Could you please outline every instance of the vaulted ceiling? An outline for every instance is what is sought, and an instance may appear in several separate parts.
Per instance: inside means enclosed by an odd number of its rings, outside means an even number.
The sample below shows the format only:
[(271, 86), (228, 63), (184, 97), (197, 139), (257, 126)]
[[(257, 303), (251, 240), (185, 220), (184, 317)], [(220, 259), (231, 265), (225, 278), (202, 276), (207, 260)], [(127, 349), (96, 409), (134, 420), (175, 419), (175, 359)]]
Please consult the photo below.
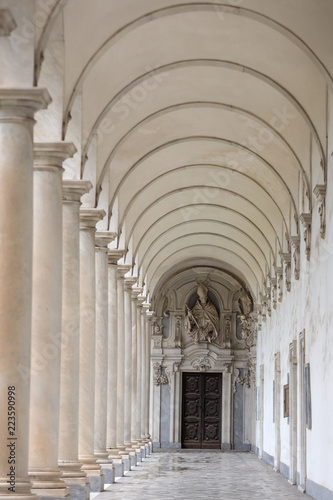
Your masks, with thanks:
[[(173, 272), (199, 265), (213, 266), (237, 276), (258, 303), (268, 276), (274, 276), (276, 266), (281, 266), (280, 252), (289, 252), (289, 237), (300, 234), (299, 214), (312, 212), (314, 186), (326, 181), (328, 96), (332, 90), (333, 3), (329, 0), (230, 0), (226, 1), (144, 0), (52, 0), (49, 18), (39, 28), (36, 44), (36, 81), (54, 89), (54, 105), (39, 118), (45, 127), (47, 113), (54, 113), (62, 139), (73, 140), (79, 150), (75, 159), (67, 163), (65, 176), (90, 178), (95, 191), (85, 197), (85, 205), (104, 207), (107, 213), (103, 227), (119, 233), (115, 245), (128, 251), (124, 260), (133, 266), (133, 272), (151, 295)], [(62, 67), (57, 69), (58, 80), (51, 71), (55, 60)]]

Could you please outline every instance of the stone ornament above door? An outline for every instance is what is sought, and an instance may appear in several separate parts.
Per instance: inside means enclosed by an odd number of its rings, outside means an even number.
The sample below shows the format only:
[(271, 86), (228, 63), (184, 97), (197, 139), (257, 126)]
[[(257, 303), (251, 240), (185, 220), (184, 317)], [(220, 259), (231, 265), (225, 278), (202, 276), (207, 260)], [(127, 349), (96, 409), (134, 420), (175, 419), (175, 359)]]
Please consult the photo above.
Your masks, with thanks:
[(215, 341), (219, 334), (219, 316), (215, 307), (208, 298), (208, 289), (203, 283), (198, 285), (197, 292), (198, 298), (193, 308), (191, 310), (186, 304), (187, 313), (185, 317), (185, 330), (197, 345), (200, 342), (207, 342), (211, 343)]

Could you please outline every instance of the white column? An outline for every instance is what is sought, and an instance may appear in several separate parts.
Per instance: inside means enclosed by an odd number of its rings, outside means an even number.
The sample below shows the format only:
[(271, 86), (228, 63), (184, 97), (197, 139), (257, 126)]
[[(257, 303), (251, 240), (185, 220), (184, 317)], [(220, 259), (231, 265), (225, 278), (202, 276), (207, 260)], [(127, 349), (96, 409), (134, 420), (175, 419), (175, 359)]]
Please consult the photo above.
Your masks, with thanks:
[(60, 386), (61, 331), (62, 321), (62, 181), (63, 161), (74, 154), (76, 150), (72, 143), (40, 143), (35, 145), (34, 188), (33, 251), (32, 323), (31, 355), (32, 355), (30, 406), (29, 474), (33, 484), (33, 491), (41, 497), (63, 498), (69, 496), (69, 490), (65, 482), (60, 479), (61, 472), (58, 466), (59, 432)]
[(108, 457), (109, 453), (106, 449), (107, 417), (107, 395), (108, 373), (108, 250), (107, 245), (116, 237), (115, 233), (104, 231), (97, 231), (95, 234), (95, 254), (96, 276), (96, 329), (95, 352), (95, 424), (94, 453), (97, 458), (97, 463), (101, 464), (104, 476), (105, 483), (109, 484), (114, 482), (114, 473), (112, 463)]
[(145, 338), (146, 362), (145, 366), (146, 370), (144, 382), (145, 398), (146, 403), (145, 408), (145, 434), (147, 442), (152, 447), (151, 441), (151, 437), (149, 428), (150, 416), (150, 399), (151, 393), (150, 388), (153, 388), (152, 377), (151, 354), (151, 321), (153, 313), (149, 311), (150, 315), (147, 319), (146, 325)]
[[(47, 91), (43, 89), (2, 89), (0, 91), (0, 172), (2, 191), (0, 199), (0, 234), (1, 238), (0, 253), (0, 341), (1, 363), (0, 392), (0, 406), (3, 410), (0, 414), (0, 494), (3, 499), (19, 495), (22, 500), (36, 498), (31, 492), (31, 484), (28, 478), (29, 413), (30, 387), (31, 305), (32, 275), (33, 211), (33, 138), (34, 112), (46, 107), (50, 101)], [(8, 462), (8, 438), (13, 438), (15, 450), (15, 477), (9, 478), (13, 484), (7, 483), (10, 466)], [(15, 414), (15, 431), (8, 427), (8, 395), (15, 400)], [(9, 393), (9, 388), (13, 388), (14, 395)]]
[(109, 453), (109, 458), (113, 460), (113, 463), (122, 463), (121, 457), (119, 457), (117, 446), (117, 379), (118, 357), (117, 319), (118, 313), (117, 288), (117, 261), (121, 259), (123, 255), (122, 250), (110, 249), (108, 252), (108, 302), (109, 306), (108, 323), (108, 374), (107, 397), (107, 449)]
[(125, 386), (124, 391), (125, 395), (124, 402), (124, 443), (128, 452), (133, 452), (132, 446), (131, 435), (132, 397), (132, 361), (133, 363), (132, 354), (132, 287), (137, 280), (138, 279), (130, 277), (125, 279), (124, 311), (125, 350), (125, 355), (124, 359), (125, 369)]
[(62, 320), (61, 353), (60, 409), (59, 424), (59, 467), (63, 475), (63, 479), (69, 487), (71, 498), (78, 500), (89, 500), (90, 486), (85, 472), (81, 470), (82, 463), (78, 459), (79, 400), (79, 342), (80, 318), (80, 198), (92, 188), (90, 181), (76, 180), (63, 180), (63, 245), (62, 268)]
[(104, 479), (101, 467), (96, 461), (94, 454), (94, 419), (95, 389), (95, 296), (95, 239), (96, 223), (103, 218), (105, 214), (104, 210), (89, 208), (81, 208), (80, 213), (80, 378), (79, 401), (79, 459), (83, 464), (82, 468), (88, 475), (91, 491), (102, 491), (104, 486)]
[(131, 267), (124, 265), (119, 265), (117, 268), (117, 306), (118, 310), (117, 319), (118, 360), (117, 365), (117, 424), (116, 438), (117, 446), (119, 450), (119, 454), (125, 456), (124, 433), (124, 401), (125, 379), (125, 338), (124, 309), (124, 277)]
[[(146, 298), (140, 295), (137, 297), (136, 312), (137, 344), (137, 394), (136, 431), (136, 435), (140, 444), (143, 445), (143, 441), (141, 429), (142, 421), (142, 384), (143, 362), (143, 354), (142, 323), (141, 317), (142, 311), (142, 305), (145, 299)], [(143, 290), (138, 288), (139, 294)]]
[(150, 394), (150, 379), (149, 372), (150, 354), (148, 354), (148, 350), (150, 353), (150, 321), (147, 315), (149, 308), (149, 304), (143, 304), (141, 320), (142, 336), (142, 390), (141, 427), (141, 436), (146, 445), (149, 441), (149, 416)]
[(137, 288), (133, 289), (132, 287), (132, 299), (131, 303), (132, 311), (132, 386), (131, 423), (131, 440), (133, 448), (139, 453), (141, 452), (139, 442), (140, 435), (137, 432), (138, 423), (137, 422), (138, 394), (137, 388), (138, 382), (138, 347), (137, 316), (137, 312), (138, 296), (142, 290)]

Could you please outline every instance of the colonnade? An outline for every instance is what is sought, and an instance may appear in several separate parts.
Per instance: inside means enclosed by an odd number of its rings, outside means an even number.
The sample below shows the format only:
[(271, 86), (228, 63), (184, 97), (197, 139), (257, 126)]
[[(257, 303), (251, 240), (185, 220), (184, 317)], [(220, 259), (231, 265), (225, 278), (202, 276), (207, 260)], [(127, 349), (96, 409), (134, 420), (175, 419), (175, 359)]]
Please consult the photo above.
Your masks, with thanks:
[[(89, 181), (63, 179), (63, 162), (76, 152), (73, 143), (58, 142), (33, 144), (34, 113), (48, 105), (50, 99), (46, 89), (26, 89), (0, 90), (0, 175), (3, 191), (0, 201), (0, 232), (2, 240), (0, 255), (0, 344), (2, 371), (0, 382), (0, 408), (14, 407), (15, 431), (9, 429), (7, 411), (0, 414), (0, 496), (19, 495), (23, 499), (42, 497), (87, 499), (90, 491), (102, 491), (105, 483), (113, 482), (116, 467), (122, 473), (151, 451), (148, 426), (149, 368), (149, 347), (145, 300), (141, 288), (135, 288), (136, 277), (126, 277), (130, 270), (128, 266), (118, 264), (124, 252), (107, 247), (115, 237), (114, 233), (96, 230), (96, 224), (106, 215), (103, 209), (81, 207), (81, 197), (93, 188)], [(9, 458), (12, 449), (14, 461), (10, 463)]]

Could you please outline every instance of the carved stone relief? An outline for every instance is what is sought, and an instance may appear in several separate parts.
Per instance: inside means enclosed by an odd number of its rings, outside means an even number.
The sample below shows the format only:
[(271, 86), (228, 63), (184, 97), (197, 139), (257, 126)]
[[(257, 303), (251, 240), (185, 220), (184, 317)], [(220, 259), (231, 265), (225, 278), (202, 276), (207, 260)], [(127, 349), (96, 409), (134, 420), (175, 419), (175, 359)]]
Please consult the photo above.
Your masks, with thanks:
[(197, 289), (198, 298), (195, 305), (192, 310), (187, 306), (187, 314), (185, 317), (185, 330), (194, 341), (196, 344), (200, 342), (207, 342), (211, 343), (215, 341), (219, 334), (219, 318), (218, 313), (215, 307), (208, 298), (208, 289), (204, 284), (200, 284)]
[(312, 215), (308, 213), (302, 213), (300, 216), (300, 221), (302, 222), (304, 229), (303, 237), (305, 244), (305, 251), (306, 257), (308, 261), (310, 260), (311, 240), (311, 229)]
[(156, 361), (153, 365), (153, 371), (154, 369), (153, 377), (153, 381), (155, 386), (160, 386), (160, 385), (169, 383), (169, 380), (167, 375), (162, 375), (162, 367), (161, 363), (157, 362)]
[(326, 226), (326, 200), (325, 202), (326, 196), (326, 185), (324, 184), (322, 185), (316, 185), (313, 191), (318, 201), (319, 201), (318, 210), (320, 217), (320, 232), (321, 238), (325, 238)]

